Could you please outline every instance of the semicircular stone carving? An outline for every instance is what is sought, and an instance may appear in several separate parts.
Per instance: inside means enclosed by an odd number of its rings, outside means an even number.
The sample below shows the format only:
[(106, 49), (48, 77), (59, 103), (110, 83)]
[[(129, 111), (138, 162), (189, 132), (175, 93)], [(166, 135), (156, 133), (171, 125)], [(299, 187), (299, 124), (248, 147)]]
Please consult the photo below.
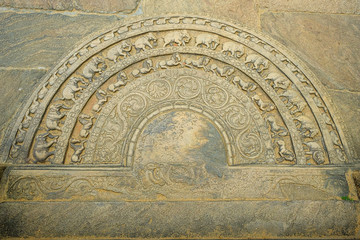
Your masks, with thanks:
[[(134, 161), (134, 154), (139, 136), (144, 130), (145, 126), (157, 116), (178, 111), (197, 113), (213, 124), (220, 133), (227, 154), (227, 164), (236, 165), (243, 163), (264, 163), (276, 162), (270, 134), (257, 108), (245, 93), (238, 91), (237, 87), (225, 81), (214, 74), (193, 69), (167, 69), (145, 75), (137, 80), (127, 84), (123, 91), (118, 91), (109, 101), (99, 114), (87, 143), (82, 162), (87, 164), (114, 163), (121, 164), (125, 166), (132, 166)], [(176, 140), (175, 145), (191, 142), (189, 138), (181, 140)], [(172, 133), (178, 137), (185, 133), (187, 128)], [(198, 138), (201, 134), (194, 133), (192, 138)], [(159, 132), (154, 135), (154, 141), (158, 138)], [(188, 125), (195, 125), (189, 121)]]
[[(186, 16), (169, 16), (143, 19), (126, 22), (82, 44), (63, 60), (46, 76), (21, 113), (13, 128), (9, 130), (2, 148), (2, 163), (52, 164), (115, 164), (121, 166), (134, 166), (140, 162), (142, 167), (153, 158), (176, 158), (175, 150), (180, 151), (185, 159), (195, 156), (207, 156), (202, 150), (216, 142), (223, 151), (224, 161), (228, 166), (245, 164), (306, 165), (344, 164), (349, 162), (349, 147), (335, 115), (321, 86), (313, 75), (297, 59), (271, 40), (235, 25), (207, 18)], [(166, 146), (172, 146), (167, 154)]]

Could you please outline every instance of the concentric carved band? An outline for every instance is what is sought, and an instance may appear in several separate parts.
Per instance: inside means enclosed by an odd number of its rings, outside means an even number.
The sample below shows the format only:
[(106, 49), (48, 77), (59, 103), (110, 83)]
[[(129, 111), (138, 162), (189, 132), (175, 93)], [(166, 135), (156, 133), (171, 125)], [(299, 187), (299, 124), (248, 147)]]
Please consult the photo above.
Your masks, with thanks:
[[(111, 129), (115, 129), (116, 123), (110, 123), (112, 117), (107, 117), (114, 115), (127, 115), (127, 111), (124, 111), (121, 107), (125, 100), (139, 95), (142, 88), (146, 91), (155, 81), (151, 79), (158, 79), (159, 75), (166, 76), (166, 82), (170, 89), (176, 89), (184, 79), (196, 81), (194, 86), (199, 86), (199, 96), (195, 98), (185, 100), (175, 91), (165, 99), (147, 99), (148, 107), (141, 112), (137, 112), (138, 115), (127, 116), (127, 125), (129, 128), (127, 136), (121, 142), (116, 140), (116, 144), (124, 146), (112, 158), (120, 160), (116, 163), (131, 167), (134, 161), (133, 159), (138, 137), (144, 127), (148, 121), (156, 116), (165, 112), (182, 110), (193, 111), (203, 115), (212, 122), (223, 136), (225, 148), (227, 151), (227, 161), (229, 165), (235, 165), (243, 163), (256, 163), (257, 161), (274, 162), (274, 153), (270, 154), (272, 149), (269, 135), (264, 124), (261, 120), (260, 114), (246, 96), (238, 92), (235, 87), (210, 74), (204, 74), (200, 71), (183, 69), (179, 70), (165, 70), (162, 73), (156, 72), (141, 78), (137, 81), (130, 83), (126, 86), (129, 95), (120, 92), (111, 99), (104, 108), (93, 128), (84, 156), (84, 163), (88, 164), (101, 163), (108, 163), (108, 160), (102, 161), (106, 158), (94, 158), (93, 155), (98, 156), (98, 152), (102, 149), (111, 149), (105, 145), (98, 146), (104, 141), (100, 137), (104, 133), (111, 132)], [(240, 122), (241, 126), (240, 129), (250, 129), (258, 139), (265, 139), (260, 141), (261, 149), (267, 148), (269, 154), (256, 160), (251, 154), (243, 154), (237, 152), (245, 149), (240, 148), (234, 152), (236, 148), (235, 137), (239, 133), (238, 128), (231, 126), (238, 123), (233, 118), (238, 116), (225, 116), (227, 107), (213, 109), (204, 99), (208, 99), (205, 94), (210, 94), (213, 98), (214, 93), (210, 93), (202, 90), (210, 87), (218, 88), (227, 93), (227, 99), (232, 101), (237, 109), (251, 109), (251, 114), (245, 111), (247, 120)], [(110, 139), (115, 139), (119, 134), (115, 130)], [(132, 89), (137, 90), (137, 93), (133, 93)], [(111, 145), (113, 141), (110, 141), (107, 145)], [(241, 119), (245, 116), (239, 116)]]
[[(326, 101), (326, 95), (317, 81), (308, 70), (285, 51), (270, 40), (233, 25), (201, 17), (171, 16), (140, 20), (124, 24), (83, 44), (59, 64), (44, 80), (22, 112), (14, 127), (6, 137), (1, 149), (3, 154), (2, 162), (13, 162), (20, 163), (29, 158), (37, 163), (49, 161), (62, 164), (69, 142), (74, 151), (72, 159), (79, 162), (86, 145), (86, 139), (71, 140), (70, 138), (78, 118), (82, 126), (81, 137), (86, 138), (100, 113), (105, 109), (107, 102), (112, 95), (125, 85), (130, 73), (135, 79), (156, 70), (185, 67), (203, 69), (237, 85), (258, 107), (266, 115), (264, 119), (273, 138), (273, 144), (267, 144), (266, 148), (277, 146), (276, 150), (281, 161), (295, 162), (301, 164), (344, 163), (349, 155), (349, 148), (331, 107)], [(207, 92), (204, 102), (212, 108), (223, 108), (228, 102), (227, 93), (216, 87), (210, 86), (202, 90)], [(159, 80), (148, 86), (146, 95), (152, 99), (167, 99), (171, 93), (165, 81)], [(144, 99), (135, 94), (122, 107), (121, 111), (127, 111), (129, 116), (137, 115), (147, 103)], [(180, 87), (174, 89), (184, 99), (196, 98), (198, 85), (189, 86), (184, 79)], [(116, 73), (129, 68), (128, 76), (119, 74), (118, 81), (110, 85), (106, 91), (100, 87)], [(85, 113), (80, 114), (93, 93), (97, 102), (91, 107), (93, 114)], [(235, 75), (238, 70), (254, 82), (247, 82)], [(160, 59), (154, 64), (151, 57), (172, 55), (170, 59)], [(232, 124), (239, 128), (243, 120), (234, 118)], [(145, 59), (141, 67), (130, 67)], [(94, 54), (105, 52), (106, 59)], [(292, 145), (296, 158), (290, 157), (295, 155), (287, 148)], [(279, 121), (283, 121), (286, 126), (279, 125)], [(81, 73), (75, 72), (76, 69), (82, 69)], [(326, 148), (328, 157), (323, 154)], [(181, 54), (187, 54), (185, 60)], [(164, 43), (154, 44), (159, 41)]]

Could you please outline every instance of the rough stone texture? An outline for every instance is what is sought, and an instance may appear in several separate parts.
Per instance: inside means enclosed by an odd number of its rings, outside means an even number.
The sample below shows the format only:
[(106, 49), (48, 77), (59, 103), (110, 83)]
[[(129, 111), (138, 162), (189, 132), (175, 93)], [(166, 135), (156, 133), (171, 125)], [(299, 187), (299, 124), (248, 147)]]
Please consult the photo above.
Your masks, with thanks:
[(14, 113), (19, 110), (22, 105), (26, 101), (34, 87), (38, 84), (38, 80), (46, 73), (46, 69), (30, 69), (26, 70), (16, 69), (9, 70), (0, 70), (0, 81), (1, 85), (0, 92), (0, 105), (3, 106), (0, 116), (0, 142), (2, 139), (3, 135), (6, 128), (12, 122)]
[[(354, 142), (355, 146), (359, 146), (360, 136), (358, 133), (359, 128), (357, 122), (353, 119), (359, 119), (360, 115), (358, 110), (359, 102), (360, 81), (357, 79), (360, 74), (359, 62), (360, 56), (360, 44), (359, 40), (360, 30), (360, 16), (334, 15), (313, 14), (303, 13), (273, 13), (269, 12), (261, 15), (261, 20), (262, 30), (270, 35), (291, 49), (306, 62), (319, 79), (328, 89), (341, 90), (344, 91), (332, 91), (332, 97), (336, 104), (336, 108), (340, 111), (340, 115), (346, 123), (346, 127), (350, 132)], [(360, 152), (359, 147), (356, 147), (358, 157)]]
[(23, 68), (50, 68), (58, 61), (60, 57), (66, 54), (73, 49), (76, 44), (82, 39), (87, 36), (102, 29), (110, 28), (112, 24), (118, 20), (116, 16), (69, 15), (57, 14), (33, 13), (28, 14), (11, 12), (2, 12), (0, 15), (1, 26), (0, 31), (1, 36), (0, 41), (1, 46), (0, 53), (0, 67)]
[(354, 182), (356, 190), (357, 195), (360, 197), (360, 171), (355, 171), (352, 175)]
[(358, 39), (360, 32), (360, 16), (330, 15), (326, 15), (302, 13), (264, 13), (261, 17), (262, 30), (292, 49), (305, 60), (315, 73), (323, 71), (331, 78), (322, 77), (322, 82), (326, 87), (334, 89), (344, 89), (360, 91), (360, 82), (357, 78), (360, 74), (360, 69), (357, 63), (360, 57), (360, 43)]
[(256, 5), (254, 0), (230, 0), (225, 2), (221, 0), (185, 0), (187, 1), (179, 0), (144, 0), (143, 10), (145, 14), (154, 15), (158, 15), (170, 13), (183, 13), (192, 14), (207, 15), (213, 17), (218, 17), (224, 19), (229, 19), (243, 25), (248, 26), (252, 28), (257, 28), (259, 25), (259, 21), (256, 9)]
[(327, 13), (341, 13), (358, 14), (360, 9), (359, 0), (315, 0), (317, 1), (311, 0), (293, 0), (289, 1), (279, 0), (258, 0), (258, 4), (260, 8), (264, 8), (271, 11), (281, 11), (304, 12)]
[(40, 202), (26, 203), (16, 203), (6, 202), (0, 204), (0, 236), (21, 237), (37, 237), (46, 236), (50, 238), (76, 236), (91, 237), (144, 238), (148, 237), (159, 238), (240, 238), (305, 237), (355, 237), (357, 225), (356, 214), (356, 208), (358, 204), (350, 201), (294, 201), (290, 202), (276, 201), (229, 201), (209, 202), (197, 201), (173, 202), (159, 201), (157, 202), (48, 202), (44, 204)]
[(355, 150), (358, 156), (360, 156), (360, 148), (357, 146), (360, 146), (360, 132), (359, 123), (358, 119), (360, 119), (360, 108), (359, 110), (360, 102), (360, 92), (352, 92), (345, 90), (328, 90), (339, 112), (339, 114), (342, 118), (348, 131), (350, 132), (354, 146), (355, 144)]
[(35, 0), (31, 1), (25, 0), (0, 0), (0, 6), (7, 7), (18, 8), (33, 9), (37, 9), (69, 11), (75, 10), (87, 12), (108, 13), (117, 13), (115, 12), (129, 13), (135, 10), (139, 1), (139, 0), (91, 0), (54, 0), (50, 1), (46, 0)]
[[(0, 106), (7, 106), (2, 113), (0, 117), (0, 140), (4, 133), (13, 116), (31, 93), (42, 77), (61, 57), (69, 52), (80, 40), (94, 32), (107, 28), (117, 21), (117, 16), (111, 16), (67, 15), (60, 14), (28, 13), (2, 12), (0, 15), (0, 22), (2, 23), (0, 27), (0, 42), (1, 46), (0, 53), (0, 83), (3, 87), (0, 90)], [(31, 27), (28, 27), (30, 22)]]

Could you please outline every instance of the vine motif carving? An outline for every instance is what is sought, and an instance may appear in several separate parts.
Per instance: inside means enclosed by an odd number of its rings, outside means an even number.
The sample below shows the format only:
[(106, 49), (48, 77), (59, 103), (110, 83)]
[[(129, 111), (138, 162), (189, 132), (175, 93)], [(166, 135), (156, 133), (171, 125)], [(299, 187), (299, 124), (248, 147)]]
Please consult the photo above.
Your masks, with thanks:
[(182, 77), (181, 77), (177, 80), (175, 90), (181, 98), (188, 99), (194, 98), (198, 96), (200, 93), (201, 89), (201, 85), (199, 81), (197, 79), (190, 76)]
[[(8, 178), (8, 185), (4, 196), (6, 200), (17, 201), (38, 201), (59, 200), (64, 201), (69, 200), (92, 201), (102, 198), (103, 193), (107, 193), (107, 199), (122, 200), (128, 200), (157, 199), (151, 192), (161, 193), (169, 199), (193, 199), (194, 194), (200, 197), (209, 197), (213, 199), (223, 199), (225, 195), (217, 195), (219, 187), (227, 192), (232, 189), (231, 194), (227, 194), (226, 198), (235, 200), (243, 195), (246, 188), (246, 198), (273, 199), (285, 198), (290, 200), (305, 199), (298, 187), (317, 191), (310, 191), (314, 194), (309, 195), (309, 200), (320, 199), (334, 199), (345, 194), (343, 188), (348, 185), (342, 172), (325, 174), (320, 170), (312, 170), (294, 177), (291, 172), (284, 175), (284, 170), (268, 169), (259, 169), (255, 171), (243, 170), (224, 170), (222, 174), (225, 178), (221, 177), (221, 173), (212, 171), (202, 163), (147, 163), (134, 170), (125, 170), (121, 176), (108, 175), (106, 174), (99, 176), (90, 171), (81, 171), (83, 176), (77, 176), (68, 171), (66, 175), (58, 176), (60, 169), (56, 169), (57, 173), (49, 175), (45, 169), (40, 169), (41, 174), (20, 176), (16, 173)], [(259, 176), (259, 181), (250, 181), (255, 175)], [(302, 195), (296, 196), (296, 192)], [(256, 188), (256, 192), (251, 190)]]
[(230, 106), (225, 110), (226, 114), (226, 119), (229, 124), (232, 128), (238, 129), (240, 130), (246, 127), (249, 123), (250, 119), (249, 115), (246, 111), (246, 110), (237, 105), (234, 105)]
[(237, 145), (240, 150), (241, 153), (250, 158), (255, 158), (259, 156), (263, 151), (263, 144), (261, 144), (261, 140), (257, 134), (250, 132), (246, 131), (238, 135), (237, 140)]
[(171, 91), (171, 89), (170, 85), (167, 81), (163, 80), (154, 80), (154, 81), (150, 83), (147, 87), (147, 92), (151, 98), (159, 100), (162, 100), (166, 98), (170, 95)]
[(89, 180), (81, 178), (72, 178), (68, 179), (58, 178), (50, 178), (48, 182), (37, 177), (24, 177), (18, 179), (12, 183), (12, 185), (8, 188), (7, 195), (10, 199), (21, 200), (19, 199), (34, 200), (40, 198), (51, 199), (55, 198), (59, 199), (63, 199), (75, 197), (86, 196), (86, 195), (93, 196), (97, 194), (97, 192), (93, 185)]
[(198, 185), (205, 181), (205, 177), (207, 176), (206, 170), (204, 164), (200, 165), (190, 164), (192, 165), (176, 164), (170, 164), (148, 163), (140, 172), (142, 177), (142, 181), (145, 187), (149, 187), (149, 185), (157, 185), (161, 186), (178, 184), (194, 186), (194, 185)]
[(226, 91), (214, 85), (209, 85), (211, 86), (207, 86), (204, 90), (205, 94), (204, 95), (204, 99), (205, 103), (212, 107), (216, 108), (220, 108), (224, 106), (225, 106), (228, 101), (228, 95)]
[(131, 116), (138, 116), (146, 107), (146, 101), (144, 97), (140, 94), (139, 93), (135, 93), (130, 95), (121, 103), (119, 112), (124, 112)]

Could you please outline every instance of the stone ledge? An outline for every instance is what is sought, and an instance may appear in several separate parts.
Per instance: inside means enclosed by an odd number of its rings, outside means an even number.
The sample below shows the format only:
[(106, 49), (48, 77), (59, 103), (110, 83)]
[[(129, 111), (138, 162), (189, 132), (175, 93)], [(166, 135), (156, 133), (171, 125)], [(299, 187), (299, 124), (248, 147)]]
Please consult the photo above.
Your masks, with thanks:
[(249, 201), (195, 202), (184, 202), (50, 202), (46, 203), (36, 202), (27, 203), (23, 202), (0, 203), (0, 237), (46, 237), (50, 238), (63, 237), (145, 238), (169, 238), (174, 239), (187, 238), (223, 238), (318, 238), (329, 239), (329, 237), (348, 238), (357, 236), (357, 220), (359, 203), (347, 201)]
[(229, 172), (227, 176), (211, 183), (186, 185), (187, 184), (164, 185), (150, 184), (142, 179), (135, 170), (129, 167), (113, 166), (96, 167), (76, 166), (25, 166), (23, 167), (8, 167), (3, 176), (0, 187), (0, 198), (4, 201), (146, 201), (151, 202), (160, 200), (175, 201), (208, 201), (271, 200), (339, 200), (345, 197), (356, 200), (358, 199), (355, 186), (353, 180), (349, 181), (351, 174), (356, 168), (342, 167), (294, 167), (278, 166), (274, 167), (268, 166), (241, 166), (229, 167)]

